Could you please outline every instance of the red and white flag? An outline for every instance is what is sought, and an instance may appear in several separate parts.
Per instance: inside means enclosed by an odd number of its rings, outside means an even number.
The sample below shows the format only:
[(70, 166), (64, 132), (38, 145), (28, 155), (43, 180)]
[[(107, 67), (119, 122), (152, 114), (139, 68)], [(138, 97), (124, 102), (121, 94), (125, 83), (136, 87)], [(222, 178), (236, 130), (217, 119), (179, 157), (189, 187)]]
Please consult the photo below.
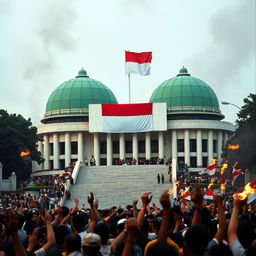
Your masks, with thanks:
[(137, 73), (143, 76), (146, 76), (151, 74), (151, 68), (152, 52), (142, 52), (140, 53), (125, 51), (125, 72), (126, 74)]
[(201, 175), (204, 174), (209, 174), (211, 176), (215, 174), (216, 168), (216, 163), (213, 164), (209, 166), (204, 170), (198, 173)]
[(213, 191), (212, 193), (211, 189), (207, 188), (206, 192), (204, 196), (204, 199), (209, 200), (213, 200), (213, 195), (214, 197)]
[(184, 192), (186, 193), (182, 194), (182, 197), (186, 200), (191, 201), (191, 194), (188, 192)]
[(232, 176), (232, 184), (233, 186), (236, 179), (237, 179), (239, 175), (243, 175), (244, 173), (240, 171), (242, 169), (238, 169), (238, 170), (234, 168), (233, 167)]
[(140, 104), (102, 104), (102, 132), (115, 133), (123, 133), (138, 132), (153, 131), (153, 117), (152, 113), (153, 103), (142, 103)]

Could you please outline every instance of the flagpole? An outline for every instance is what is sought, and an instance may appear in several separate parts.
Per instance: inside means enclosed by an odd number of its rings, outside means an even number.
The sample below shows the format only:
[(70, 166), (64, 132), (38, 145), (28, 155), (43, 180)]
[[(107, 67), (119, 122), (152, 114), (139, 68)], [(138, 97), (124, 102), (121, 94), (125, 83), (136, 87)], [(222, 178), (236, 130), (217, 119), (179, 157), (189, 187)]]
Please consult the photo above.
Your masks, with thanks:
[(129, 94), (129, 105), (131, 102), (131, 92), (130, 79), (130, 74), (128, 74), (128, 80)]

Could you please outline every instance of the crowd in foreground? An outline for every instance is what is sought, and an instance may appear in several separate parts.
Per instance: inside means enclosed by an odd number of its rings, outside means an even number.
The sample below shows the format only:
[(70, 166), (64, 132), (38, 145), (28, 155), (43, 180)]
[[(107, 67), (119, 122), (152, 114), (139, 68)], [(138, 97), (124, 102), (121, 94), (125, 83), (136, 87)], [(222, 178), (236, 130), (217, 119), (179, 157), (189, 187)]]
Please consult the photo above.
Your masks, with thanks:
[[(246, 200), (235, 199), (227, 205), (224, 198), (219, 195), (215, 195), (213, 200), (209, 202), (203, 201), (203, 193), (197, 184), (193, 189), (191, 201), (180, 198), (171, 202), (169, 192), (164, 192), (159, 199), (161, 207), (159, 208), (152, 201), (151, 193), (142, 193), (141, 202), (134, 200), (124, 208), (115, 206), (109, 209), (100, 210), (99, 202), (95, 200), (92, 192), (88, 197), (88, 209), (75, 198), (73, 208), (58, 207), (49, 211), (39, 202), (31, 198), (25, 209), (22, 201), (16, 201), (6, 208), (2, 207), (0, 211), (0, 255), (12, 256), (16, 255), (21, 256), (28, 255), (45, 256), (43, 255), (56, 256), (62, 255), (71, 256), (100, 256), (119, 255), (124, 256), (133, 255), (162, 256), (167, 255), (180, 256), (184, 255), (199, 256), (221, 255), (232, 256), (256, 255), (256, 208), (255, 201), (248, 205)], [(138, 209), (137, 205), (142, 205)]]

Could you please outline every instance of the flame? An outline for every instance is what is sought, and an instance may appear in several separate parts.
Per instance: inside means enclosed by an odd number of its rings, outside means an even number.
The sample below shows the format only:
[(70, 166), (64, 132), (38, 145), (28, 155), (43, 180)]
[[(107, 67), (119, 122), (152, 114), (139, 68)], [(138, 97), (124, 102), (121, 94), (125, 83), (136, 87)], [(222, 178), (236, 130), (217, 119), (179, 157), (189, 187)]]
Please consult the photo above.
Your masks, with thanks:
[(228, 167), (228, 163), (226, 162), (222, 164), (221, 167), (221, 175), (223, 175), (225, 171)]
[(170, 188), (167, 193), (170, 194), (172, 194), (174, 192), (173, 189), (174, 188)]
[(221, 184), (220, 188), (221, 190), (225, 190), (226, 186), (225, 188), (225, 184)]
[(217, 160), (216, 158), (212, 158), (211, 160), (212, 164), (216, 164)]
[(181, 191), (181, 195), (182, 197), (187, 193), (190, 188), (190, 186), (188, 186), (182, 193)]
[(214, 183), (216, 179), (217, 178), (214, 178), (210, 181), (212, 182), (208, 185), (208, 189), (210, 189), (213, 184), (214, 186)]
[(254, 194), (256, 192), (256, 188), (252, 188), (251, 185), (250, 181), (249, 183), (245, 185), (244, 189), (241, 193), (237, 193), (233, 194), (233, 198), (236, 199), (243, 200), (247, 198), (249, 194)]
[(32, 153), (30, 151), (26, 150), (25, 151), (21, 151), (20, 154), (21, 157), (25, 157), (30, 155)]
[(229, 144), (227, 148), (231, 150), (236, 150), (240, 148), (240, 145), (238, 144), (235, 145)]

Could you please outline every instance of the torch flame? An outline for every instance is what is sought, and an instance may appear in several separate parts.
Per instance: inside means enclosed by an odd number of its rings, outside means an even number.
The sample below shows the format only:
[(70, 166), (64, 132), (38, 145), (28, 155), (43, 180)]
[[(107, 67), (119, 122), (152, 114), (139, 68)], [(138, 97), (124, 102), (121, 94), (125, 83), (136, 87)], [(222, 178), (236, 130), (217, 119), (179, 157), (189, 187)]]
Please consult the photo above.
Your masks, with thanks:
[(20, 154), (21, 157), (25, 157), (30, 155), (31, 153), (31, 152), (27, 150), (25, 151), (21, 151)]
[(221, 190), (225, 190), (225, 184), (221, 184), (220, 188)]
[(235, 145), (229, 144), (227, 148), (231, 150), (236, 150), (240, 148), (240, 145), (238, 144)]
[(222, 164), (221, 167), (221, 175), (223, 175), (225, 171), (228, 167), (228, 163), (226, 162)]
[(211, 160), (212, 164), (216, 164), (217, 160), (216, 158), (212, 158)]
[(250, 181), (249, 183), (245, 185), (244, 189), (241, 193), (237, 193), (233, 194), (233, 198), (236, 199), (243, 200), (247, 198), (249, 194), (254, 194), (256, 192), (256, 188), (252, 188), (251, 185)]
[(181, 195), (182, 197), (187, 193), (190, 188), (190, 186), (188, 186), (182, 193), (181, 191)]
[(210, 181), (212, 182), (208, 185), (208, 189), (210, 189), (213, 184), (214, 186), (214, 183), (216, 179), (217, 178), (214, 178)]

